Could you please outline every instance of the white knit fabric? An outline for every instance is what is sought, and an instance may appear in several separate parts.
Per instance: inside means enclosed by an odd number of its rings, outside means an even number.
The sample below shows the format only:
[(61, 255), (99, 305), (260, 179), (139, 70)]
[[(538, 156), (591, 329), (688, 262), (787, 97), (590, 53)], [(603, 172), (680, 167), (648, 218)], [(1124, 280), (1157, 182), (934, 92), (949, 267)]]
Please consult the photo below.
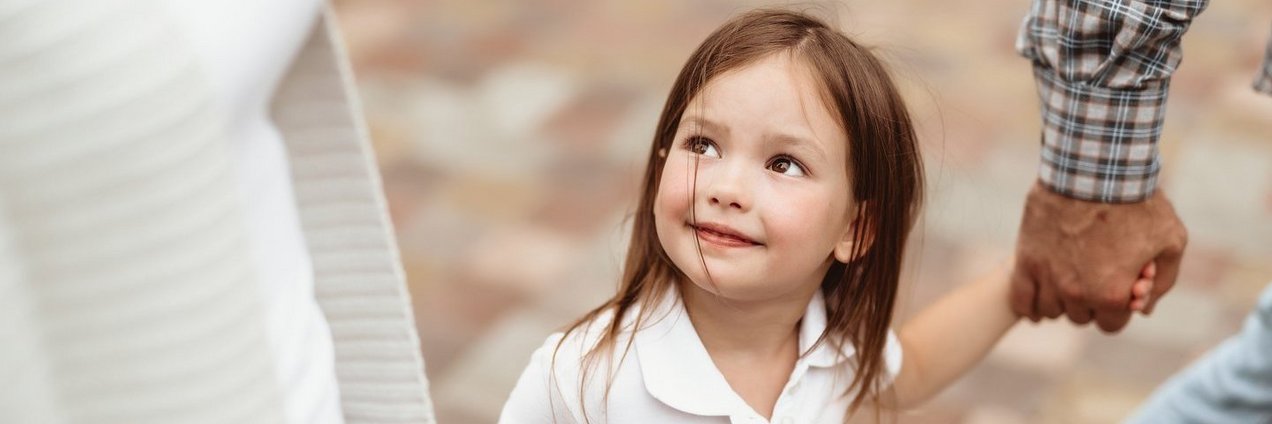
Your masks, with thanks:
[(287, 422), (295, 424), (342, 424), (330, 329), (315, 299), (312, 266), (304, 240), (291, 180), (285, 143), (269, 114), (270, 104), (278, 86), (309, 37), (321, 11), (321, 0), (215, 0), (165, 0), (162, 4), (198, 59), (203, 76), (209, 81), (216, 105), (226, 118), (226, 140), (236, 181), (236, 192), (247, 230), (247, 241), (264, 313), (276, 378), (281, 386)]
[[(0, 0), (0, 382), (0, 422), (79, 423), (217, 423), (284, 422), (284, 386), (277, 377), (249, 250), (249, 237), (225, 140), (227, 118), (215, 106), (207, 80), (182, 37), (151, 1)], [(334, 48), (330, 13), (315, 29), (281, 86), (271, 109), (286, 143), (306, 245), (313, 262), (315, 297), (330, 326), (343, 414), (347, 422), (432, 422), (432, 410), (409, 302), (376, 171), (339, 50)]]
[(433, 414), (412, 309), (378, 171), (373, 156), (358, 100), (352, 89), (354, 80), (329, 9), (277, 92), (272, 113), (287, 143), (295, 189), (305, 235), (314, 267), (317, 299), (331, 327), (343, 410), (347, 422), (433, 422)]

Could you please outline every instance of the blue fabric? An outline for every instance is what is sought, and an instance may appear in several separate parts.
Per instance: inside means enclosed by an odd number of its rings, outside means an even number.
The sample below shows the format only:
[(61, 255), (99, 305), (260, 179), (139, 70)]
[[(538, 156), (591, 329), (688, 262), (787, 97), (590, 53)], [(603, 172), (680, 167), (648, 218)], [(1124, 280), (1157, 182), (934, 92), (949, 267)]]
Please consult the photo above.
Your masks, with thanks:
[(1248, 317), (1241, 331), (1160, 387), (1140, 409), (1126, 422), (1136, 424), (1204, 423), (1272, 423), (1272, 283), (1260, 296), (1258, 304)]

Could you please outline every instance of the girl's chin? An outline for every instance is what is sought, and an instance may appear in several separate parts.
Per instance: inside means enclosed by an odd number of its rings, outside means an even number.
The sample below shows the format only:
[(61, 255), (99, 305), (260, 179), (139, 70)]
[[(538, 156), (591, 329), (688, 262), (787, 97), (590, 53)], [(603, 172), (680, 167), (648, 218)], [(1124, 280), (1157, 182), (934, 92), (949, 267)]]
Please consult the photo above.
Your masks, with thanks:
[(757, 287), (749, 284), (731, 283), (728, 280), (717, 277), (714, 280), (714, 284), (693, 280), (687, 283), (693, 287), (682, 287), (682, 289), (691, 289), (696, 291), (701, 294), (737, 301), (746, 301), (762, 299), (770, 297), (774, 294), (772, 288), (768, 287)]

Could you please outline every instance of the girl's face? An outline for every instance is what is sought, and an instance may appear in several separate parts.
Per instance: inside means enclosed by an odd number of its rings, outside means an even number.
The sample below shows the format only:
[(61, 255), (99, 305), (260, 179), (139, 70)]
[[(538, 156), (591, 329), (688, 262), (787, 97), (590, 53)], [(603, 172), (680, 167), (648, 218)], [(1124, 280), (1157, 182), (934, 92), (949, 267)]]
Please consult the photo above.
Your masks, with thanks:
[(656, 228), (660, 242), (672, 261), (700, 288), (732, 300), (753, 301), (807, 293), (821, 282), (835, 256), (846, 261), (851, 250), (852, 197), (846, 160), (847, 136), (829, 109), (822, 103), (819, 87), (806, 66), (785, 54), (776, 54), (713, 78), (688, 105), (667, 155), (654, 207)]

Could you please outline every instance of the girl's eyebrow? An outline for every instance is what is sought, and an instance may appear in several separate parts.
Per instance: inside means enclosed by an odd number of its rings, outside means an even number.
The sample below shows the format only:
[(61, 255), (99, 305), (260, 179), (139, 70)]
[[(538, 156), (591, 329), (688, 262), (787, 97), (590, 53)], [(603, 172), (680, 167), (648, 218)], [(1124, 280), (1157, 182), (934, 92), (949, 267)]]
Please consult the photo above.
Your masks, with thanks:
[(707, 131), (725, 136), (729, 135), (729, 128), (723, 125), (707, 119), (704, 117), (696, 115), (688, 115), (683, 119), (680, 126), (688, 128), (691, 125), (697, 125), (698, 127), (705, 128)]
[(806, 151), (810, 154), (820, 159), (826, 159), (826, 154), (820, 145), (806, 138), (784, 133), (773, 133), (767, 135), (766, 139), (771, 143), (777, 144), (789, 149)]

